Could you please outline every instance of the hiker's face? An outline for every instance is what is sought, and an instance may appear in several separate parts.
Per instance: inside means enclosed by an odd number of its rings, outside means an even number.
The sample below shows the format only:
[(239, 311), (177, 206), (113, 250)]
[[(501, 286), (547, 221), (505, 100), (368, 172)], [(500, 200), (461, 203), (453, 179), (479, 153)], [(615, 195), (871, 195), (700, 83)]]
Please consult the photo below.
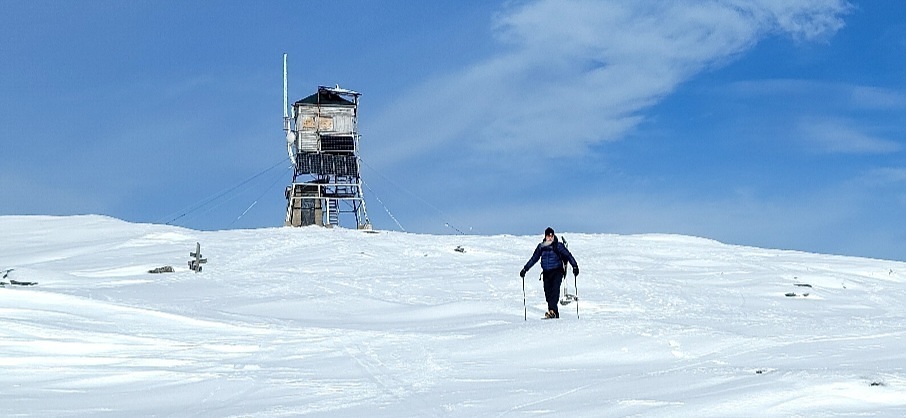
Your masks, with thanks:
[(553, 241), (554, 237), (554, 235), (552, 234), (546, 234), (544, 238), (545, 241), (549, 242)]

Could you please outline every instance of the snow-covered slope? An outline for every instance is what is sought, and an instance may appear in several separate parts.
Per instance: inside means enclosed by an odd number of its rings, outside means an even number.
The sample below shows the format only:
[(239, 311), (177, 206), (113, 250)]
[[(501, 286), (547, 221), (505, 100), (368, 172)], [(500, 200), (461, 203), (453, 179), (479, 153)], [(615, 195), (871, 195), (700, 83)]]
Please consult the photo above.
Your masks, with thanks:
[[(578, 281), (579, 304), (561, 307), (561, 320), (539, 320), (545, 310), (537, 265), (524, 280), (528, 320), (524, 321), (523, 282), (517, 274), (541, 236), (433, 236), (393, 232), (367, 233), (345, 229), (291, 228), (202, 232), (167, 226), (129, 223), (100, 216), (48, 217), (0, 216), (0, 269), (13, 269), (5, 279), (39, 284), (0, 288), (0, 416), (338, 416), (361, 417), (441, 416), (664, 416), (906, 416), (906, 263), (731, 246), (704, 239), (664, 235), (617, 236), (564, 233), (582, 269)], [(186, 262), (198, 241), (208, 261), (202, 273), (189, 271)], [(150, 275), (149, 269), (172, 264), (176, 273)]]

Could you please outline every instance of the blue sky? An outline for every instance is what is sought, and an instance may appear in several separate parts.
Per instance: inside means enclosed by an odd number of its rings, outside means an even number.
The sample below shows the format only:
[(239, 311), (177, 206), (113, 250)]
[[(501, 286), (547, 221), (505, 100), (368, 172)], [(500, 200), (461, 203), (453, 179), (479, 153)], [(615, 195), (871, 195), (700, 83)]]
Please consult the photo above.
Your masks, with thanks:
[(561, 231), (600, 233), (681, 233), (746, 245), (906, 260), (906, 228), (900, 218), (906, 207), (906, 89), (906, 26), (902, 1), (773, 0), (655, 1), (458, 1), (454, 2), (364, 1), (199, 2), (172, 1), (11, 1), (0, 2), (0, 142), (4, 157), (0, 170), (0, 214), (104, 214), (135, 222), (171, 223), (198, 229), (250, 228), (282, 225), (285, 205), (283, 189), (291, 179), (282, 128), (282, 53), (289, 53), (289, 88), (291, 101), (312, 94), (319, 85), (340, 85), (363, 93), (360, 108), (361, 151), (369, 217), (378, 229), (399, 229), (388, 210), (406, 231), (427, 233), (540, 234), (548, 224)]

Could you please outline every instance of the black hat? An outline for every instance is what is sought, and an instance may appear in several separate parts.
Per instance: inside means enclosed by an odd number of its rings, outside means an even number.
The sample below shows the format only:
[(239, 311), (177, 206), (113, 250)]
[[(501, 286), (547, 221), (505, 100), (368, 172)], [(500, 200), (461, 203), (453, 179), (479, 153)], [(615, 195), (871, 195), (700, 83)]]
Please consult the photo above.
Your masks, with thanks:
[(550, 227), (547, 227), (545, 231), (545, 235), (554, 235), (555, 233), (554, 229)]

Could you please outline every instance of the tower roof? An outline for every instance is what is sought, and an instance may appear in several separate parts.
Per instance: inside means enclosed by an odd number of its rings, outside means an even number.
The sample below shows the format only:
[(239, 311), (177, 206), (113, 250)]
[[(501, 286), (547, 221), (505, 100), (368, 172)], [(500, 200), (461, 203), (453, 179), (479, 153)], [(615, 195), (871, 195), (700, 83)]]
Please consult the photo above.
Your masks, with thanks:
[(294, 103), (297, 104), (329, 105), (349, 106), (354, 106), (355, 103), (345, 98), (340, 94), (334, 91), (327, 89), (321, 89), (316, 93), (311, 95)]

